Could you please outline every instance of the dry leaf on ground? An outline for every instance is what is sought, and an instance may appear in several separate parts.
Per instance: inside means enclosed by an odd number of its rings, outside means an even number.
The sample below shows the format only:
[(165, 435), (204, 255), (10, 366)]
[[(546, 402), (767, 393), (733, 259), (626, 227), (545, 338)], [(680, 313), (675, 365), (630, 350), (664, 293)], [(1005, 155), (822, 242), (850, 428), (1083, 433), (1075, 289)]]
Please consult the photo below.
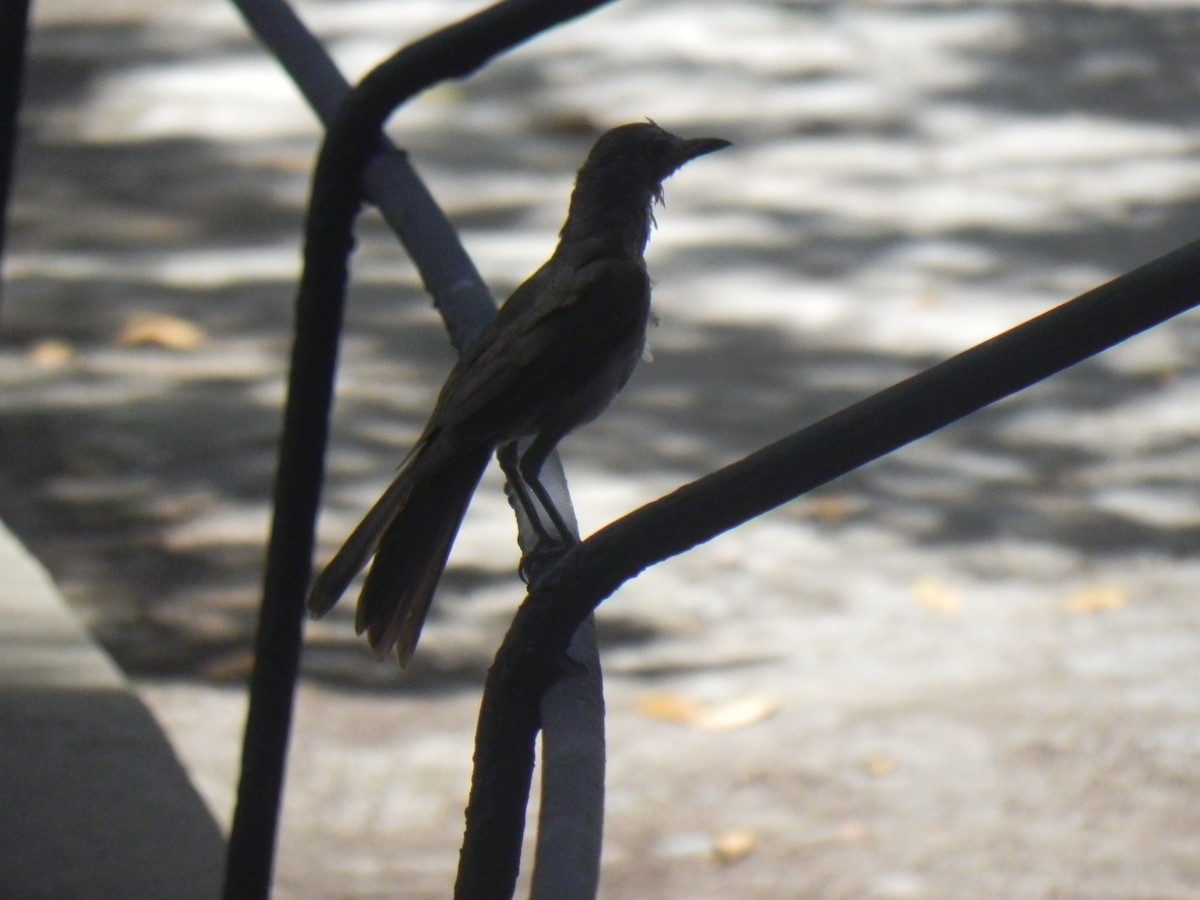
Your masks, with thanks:
[(862, 769), (869, 776), (878, 778), (892, 774), (899, 767), (896, 759), (884, 753), (875, 753), (862, 760)]
[(771, 717), (779, 710), (778, 701), (759, 695), (754, 695), (714, 704), (705, 704), (693, 698), (680, 694), (659, 693), (647, 695), (637, 702), (637, 711), (644, 716), (707, 730), (726, 731), (739, 729)]
[(1127, 605), (1131, 599), (1125, 589), (1115, 585), (1095, 585), (1074, 593), (1063, 602), (1063, 609), (1071, 614), (1083, 615), (1119, 609)]
[(46, 339), (38, 341), (29, 348), (25, 355), (27, 360), (35, 367), (45, 369), (59, 368), (72, 360), (75, 355), (74, 347), (64, 341), (51, 339)]
[(127, 322), (117, 338), (117, 344), (123, 347), (149, 345), (180, 351), (191, 350), (201, 345), (206, 340), (207, 335), (204, 329), (194, 323), (182, 318), (164, 314), (145, 314), (132, 316)]
[(944, 615), (960, 612), (963, 605), (962, 596), (943, 583), (933, 578), (921, 578), (914, 583), (911, 589), (913, 600), (922, 608), (932, 613)]
[(718, 834), (714, 841), (713, 850), (718, 861), (723, 864), (728, 865), (743, 859), (752, 853), (758, 844), (758, 837), (756, 833), (748, 829), (731, 829)]

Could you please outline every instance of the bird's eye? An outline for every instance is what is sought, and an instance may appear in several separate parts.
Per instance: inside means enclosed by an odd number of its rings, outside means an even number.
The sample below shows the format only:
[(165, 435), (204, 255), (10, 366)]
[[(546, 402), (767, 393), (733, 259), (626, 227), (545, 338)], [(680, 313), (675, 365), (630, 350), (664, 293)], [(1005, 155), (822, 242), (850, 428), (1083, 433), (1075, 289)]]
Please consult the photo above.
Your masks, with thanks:
[(664, 161), (670, 159), (674, 154), (674, 147), (673, 142), (665, 138), (658, 138), (646, 146), (648, 159)]

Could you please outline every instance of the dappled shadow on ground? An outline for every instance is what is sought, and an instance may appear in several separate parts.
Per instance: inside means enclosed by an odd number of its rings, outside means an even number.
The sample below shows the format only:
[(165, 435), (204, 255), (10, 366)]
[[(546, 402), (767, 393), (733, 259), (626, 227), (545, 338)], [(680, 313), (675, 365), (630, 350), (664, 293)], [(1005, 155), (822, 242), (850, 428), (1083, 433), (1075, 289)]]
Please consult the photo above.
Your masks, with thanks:
[[(1187, 316), (857, 471), (704, 548), (646, 572), (601, 611), (611, 754), (604, 890), (615, 896), (1185, 896), (1196, 887), (1195, 607), (1200, 326)], [(1184, 5), (990, 3), (834, 4), (823, 0), (717, 4), (627, 0), (526, 47), (469, 81), (432, 92), (396, 118), (394, 132), (446, 207), (496, 294), (503, 296), (549, 253), (574, 171), (597, 127), (651, 115), (670, 128), (737, 141), (671, 180), (650, 255), (660, 318), (648, 363), (610, 413), (565, 442), (564, 459), (587, 530), (1192, 238), (1200, 231), (1198, 15)], [(220, 3), (92, 4), (38, 0), (48, 23), (35, 34), (0, 341), (0, 515), (32, 548), (162, 717), (202, 789), (234, 785), (242, 693), (249, 662), (280, 419), (302, 211), (316, 135), (309, 116)], [(279, 867), (279, 896), (444, 896), (458, 840), (475, 699), (494, 648), (521, 593), (511, 520), (493, 474), (483, 483), (414, 664), (376, 663), (353, 633), (350, 601), (309, 629)], [(320, 538), (322, 560), (375, 497), (419, 430), (452, 358), (447, 339), (396, 243), (369, 214), (360, 228)], [(303, 4), (360, 70), (446, 5), (372, 3)], [(645, 712), (649, 692), (700, 704), (764, 700), (776, 717), (718, 734)], [(131, 341), (129, 326), (144, 313), (169, 314), (199, 329), (171, 346)], [(739, 864), (717, 862), (703, 842), (725, 828), (759, 842)]]
[[(152, 31), (124, 24), (46, 28), (34, 46), (4, 323), (0, 493), (4, 517), (54, 573), (123, 666), (137, 674), (240, 678), (253, 625), (290, 325), (291, 282), (311, 135), (231, 145), (190, 135), (101, 143), (71, 133), (70, 118), (96, 99), (105, 77), (133, 65), (170, 68), (173, 58)], [(1125, 485), (1192, 494), (1194, 466), (1185, 438), (1136, 422), (1147, 407), (1197, 377), (1194, 364), (1170, 362), (1129, 372), (1098, 360), (825, 488), (846, 502), (846, 516), (822, 524), (831, 532), (864, 524), (895, 529), (916, 546), (986, 543), (1006, 534), (1086, 554), (1178, 553), (1194, 545), (1196, 525), (1092, 503), (1098, 489)], [(568, 442), (566, 455), (627, 478), (666, 473), (678, 481), (691, 479), (941, 359), (941, 349), (855, 340), (855, 335), (688, 317), (685, 298), (663, 317), (664, 347), (609, 416)], [(1154, 192), (1100, 216), (1074, 211), (1057, 221), (949, 227), (932, 236), (885, 218), (868, 224), (787, 196), (765, 205), (730, 189), (691, 208), (696, 216), (729, 205), (779, 239), (759, 241), (715, 232), (659, 253), (654, 274), (663, 283), (698, 284), (733, 267), (836, 286), (929, 239), (985, 249), (990, 262), (976, 271), (937, 275), (943, 292), (1043, 293), (1064, 265), (1115, 273), (1184, 242), (1198, 231), (1198, 180), (1187, 173), (1170, 203)], [(1104, 11), (1077, 4), (1022, 4), (995, 12), (1009, 20), (1008, 38), (972, 61), (981, 73), (971, 83), (934, 90), (921, 102), (1027, 119), (1070, 113), (1114, 118), (1171, 132), (1196, 125), (1191, 99), (1200, 71), (1191, 51), (1200, 33), (1193, 11)], [(367, 222), (360, 261), (376, 274), (353, 291), (342, 401), (336, 415), (333, 502), (350, 517), (404, 454), (402, 435), (416, 433), (451, 356), (412, 275), (377, 224)], [(586, 143), (573, 121), (526, 112), (532, 131), (494, 140), (477, 117), (417, 128), (411, 144), (427, 155), (468, 236), (486, 246), (514, 229), (534, 229), (548, 251), (562, 196), (535, 209), (516, 191), (472, 198), (453, 185), (525, 173), (541, 189), (539, 159), (569, 171)], [(403, 678), (374, 666), (347, 628), (316, 639), (308, 664), (312, 677), (364, 689), (478, 684), (489, 658), (484, 651), (423, 659)], [(461, 102), (534, 107), (543, 91), (559, 102), (544, 59), (515, 56), (494, 80), (465, 88)], [(182, 351), (119, 344), (129, 317), (147, 311), (175, 314), (202, 327), (206, 342)], [(521, 597), (513, 551), (504, 565), (452, 569), (443, 588), (450, 602), (481, 587)], [(912, 135), (892, 117), (832, 116), (817, 131), (882, 146)], [(1172, 327), (1177, 359), (1195, 358), (1200, 332), (1192, 320)], [(753, 142), (756, 124), (750, 113), (719, 106), (713, 116)], [(42, 368), (29, 353), (47, 339), (68, 343), (73, 357)], [(628, 620), (608, 640), (623, 647), (654, 638), (654, 625)], [(253, 53), (248, 41), (219, 38), (204, 50), (216, 60)], [(1073, 439), (1054, 417), (1083, 428), (1088, 438)], [(661, 217), (667, 232), (684, 218), (673, 207)], [(516, 281), (507, 264), (494, 283), (501, 289)], [(871, 304), (870, 291), (855, 288), (849, 302)], [(853, 181), (852, 166), (830, 176)]]
[(1200, 122), (1200, 112), (1187, 102), (1198, 84), (1194, 57), (1188, 50), (1200, 29), (1200, 14), (1192, 7), (1157, 9), (1106, 7), (1076, 2), (1053, 4), (1018, 4), (1004, 11), (1016, 20), (1015, 40), (982, 52), (988, 77), (968, 90), (950, 95), (965, 102), (994, 106), (1021, 115), (1042, 115), (1063, 113), (1104, 115), (1172, 125), (1194, 125)]

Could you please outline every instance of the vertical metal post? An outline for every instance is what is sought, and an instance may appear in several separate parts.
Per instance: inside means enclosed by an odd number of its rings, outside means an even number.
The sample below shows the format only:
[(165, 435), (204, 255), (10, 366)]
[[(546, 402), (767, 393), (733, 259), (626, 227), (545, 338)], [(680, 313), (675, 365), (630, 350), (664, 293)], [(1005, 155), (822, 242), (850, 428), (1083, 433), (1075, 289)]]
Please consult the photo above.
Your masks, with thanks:
[[(0, 5), (0, 267), (4, 256), (8, 203), (12, 184), (17, 133), (17, 117), (20, 104), (30, 0), (4, 0)], [(2, 278), (0, 278), (0, 298), (2, 298)]]

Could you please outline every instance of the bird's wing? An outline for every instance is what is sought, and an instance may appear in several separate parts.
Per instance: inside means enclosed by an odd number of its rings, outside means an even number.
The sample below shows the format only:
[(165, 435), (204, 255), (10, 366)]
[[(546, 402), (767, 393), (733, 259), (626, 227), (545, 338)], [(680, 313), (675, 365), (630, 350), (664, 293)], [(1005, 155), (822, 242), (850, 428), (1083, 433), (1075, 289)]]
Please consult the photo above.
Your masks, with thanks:
[(472, 351), (449, 377), (431, 421), (437, 428), (462, 432), (461, 439), (498, 443), (532, 432), (548, 406), (561, 402), (614, 364), (614, 356), (627, 356), (629, 344), (636, 344), (635, 359), (640, 352), (649, 309), (649, 280), (643, 265), (625, 258), (604, 258), (579, 265), (556, 256), (512, 294)]

